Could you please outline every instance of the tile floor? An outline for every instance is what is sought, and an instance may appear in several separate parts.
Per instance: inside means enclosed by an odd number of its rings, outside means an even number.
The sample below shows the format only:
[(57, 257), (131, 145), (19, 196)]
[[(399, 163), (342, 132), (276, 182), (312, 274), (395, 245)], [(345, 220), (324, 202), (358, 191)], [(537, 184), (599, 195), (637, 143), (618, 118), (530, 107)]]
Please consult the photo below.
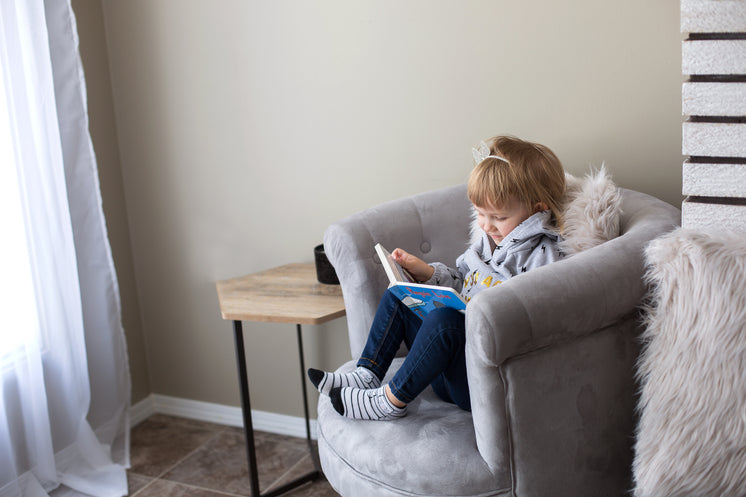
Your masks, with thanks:
[[(157, 414), (150, 417), (131, 430), (131, 468), (128, 472), (129, 493), (130, 497), (217, 497), (250, 495), (250, 489), (243, 429)], [(256, 431), (255, 437), (258, 459), (259, 484), (262, 494), (311, 470), (313, 466), (305, 439), (272, 434)], [(284, 495), (288, 497), (334, 497), (338, 496), (324, 479), (301, 486)]]

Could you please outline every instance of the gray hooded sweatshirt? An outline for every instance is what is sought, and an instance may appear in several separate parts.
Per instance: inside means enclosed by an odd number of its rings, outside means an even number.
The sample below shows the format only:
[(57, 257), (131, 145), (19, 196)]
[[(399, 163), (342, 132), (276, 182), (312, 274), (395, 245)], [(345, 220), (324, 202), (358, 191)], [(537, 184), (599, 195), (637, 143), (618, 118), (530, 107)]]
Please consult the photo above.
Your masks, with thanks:
[(550, 225), (551, 211), (543, 211), (533, 215), (520, 224), (502, 240), (501, 244), (491, 251), (490, 236), (483, 232), (481, 238), (470, 246), (457, 260), (457, 269), (451, 268), (441, 263), (430, 264), (435, 270), (432, 278), (424, 283), (432, 285), (447, 286), (456, 289), (468, 301), (481, 290), (497, 285), (516, 275), (561, 259), (563, 255), (558, 248), (559, 235)]

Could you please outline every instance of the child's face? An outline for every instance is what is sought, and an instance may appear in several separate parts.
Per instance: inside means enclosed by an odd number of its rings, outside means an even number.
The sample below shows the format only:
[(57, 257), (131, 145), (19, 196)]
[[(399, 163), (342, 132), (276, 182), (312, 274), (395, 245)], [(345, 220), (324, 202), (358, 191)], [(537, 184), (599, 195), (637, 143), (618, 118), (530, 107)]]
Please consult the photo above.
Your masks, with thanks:
[(485, 207), (474, 206), (478, 214), (477, 220), (480, 227), (489, 235), (491, 239), (496, 245), (500, 244), (503, 239), (521, 223), (536, 212), (518, 200), (515, 196), (503, 205), (497, 206), (490, 205)]

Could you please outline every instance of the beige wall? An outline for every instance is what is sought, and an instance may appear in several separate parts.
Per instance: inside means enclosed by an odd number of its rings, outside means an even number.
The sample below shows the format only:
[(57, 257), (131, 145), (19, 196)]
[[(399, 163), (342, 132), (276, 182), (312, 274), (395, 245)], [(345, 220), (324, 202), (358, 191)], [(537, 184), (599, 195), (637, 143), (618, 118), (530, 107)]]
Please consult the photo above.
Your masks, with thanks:
[(142, 400), (151, 392), (145, 342), (136, 285), (121, 167), (114, 112), (103, 19), (102, 7), (99, 0), (73, 0), (72, 4), (77, 18), (81, 57), (84, 65), (88, 98), (90, 130), (97, 158), (104, 212), (119, 284), (122, 307), (122, 319), (129, 351), (133, 403)]
[[(334, 220), (383, 201), (464, 181), (471, 167), (470, 147), (484, 137), (508, 132), (552, 147), (570, 172), (580, 174), (605, 161), (619, 185), (645, 191), (677, 205), (681, 200), (680, 75), (679, 5), (677, 0), (610, 2), (391, 0), (370, 1), (128, 0), (102, 3), (108, 52), (86, 60), (90, 90), (107, 94), (106, 59), (108, 55), (115, 122), (108, 118), (94, 134), (98, 154), (111, 153), (111, 162), (121, 161), (121, 184), (103, 198), (127, 207), (109, 218), (110, 231), (124, 233), (116, 241), (119, 273), (129, 271), (128, 227), (138, 302), (127, 302), (141, 314), (145, 347), (130, 347), (133, 374), (145, 374), (154, 393), (230, 405), (239, 405), (230, 323), (221, 320), (213, 282), (293, 261), (312, 261), (312, 247), (320, 241), (325, 227)], [(294, 328), (289, 325), (245, 323), (253, 408), (301, 416)], [(327, 325), (306, 327), (307, 364), (332, 367), (349, 358), (344, 319)], [(87, 31), (100, 32), (100, 17), (86, 14), (78, 19)], [(98, 0), (76, 0), (75, 5), (97, 6)]]

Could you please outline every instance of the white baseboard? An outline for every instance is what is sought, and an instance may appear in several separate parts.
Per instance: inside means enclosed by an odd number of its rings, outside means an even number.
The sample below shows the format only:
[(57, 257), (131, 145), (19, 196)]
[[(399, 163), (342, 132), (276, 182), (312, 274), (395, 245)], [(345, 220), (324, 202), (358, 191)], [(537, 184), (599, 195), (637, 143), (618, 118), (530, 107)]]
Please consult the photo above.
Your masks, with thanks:
[(135, 404), (130, 406), (129, 412), (130, 416), (130, 423), (133, 428), (152, 415), (156, 413), (154, 406), (153, 396), (152, 394)]
[[(130, 408), (131, 425), (135, 426), (153, 414), (163, 414), (236, 427), (243, 427), (242, 408), (155, 394), (152, 394)], [(252, 410), (252, 421), (254, 430), (302, 438), (306, 437), (305, 418), (256, 410)], [(316, 420), (310, 420), (311, 437), (316, 440)]]

